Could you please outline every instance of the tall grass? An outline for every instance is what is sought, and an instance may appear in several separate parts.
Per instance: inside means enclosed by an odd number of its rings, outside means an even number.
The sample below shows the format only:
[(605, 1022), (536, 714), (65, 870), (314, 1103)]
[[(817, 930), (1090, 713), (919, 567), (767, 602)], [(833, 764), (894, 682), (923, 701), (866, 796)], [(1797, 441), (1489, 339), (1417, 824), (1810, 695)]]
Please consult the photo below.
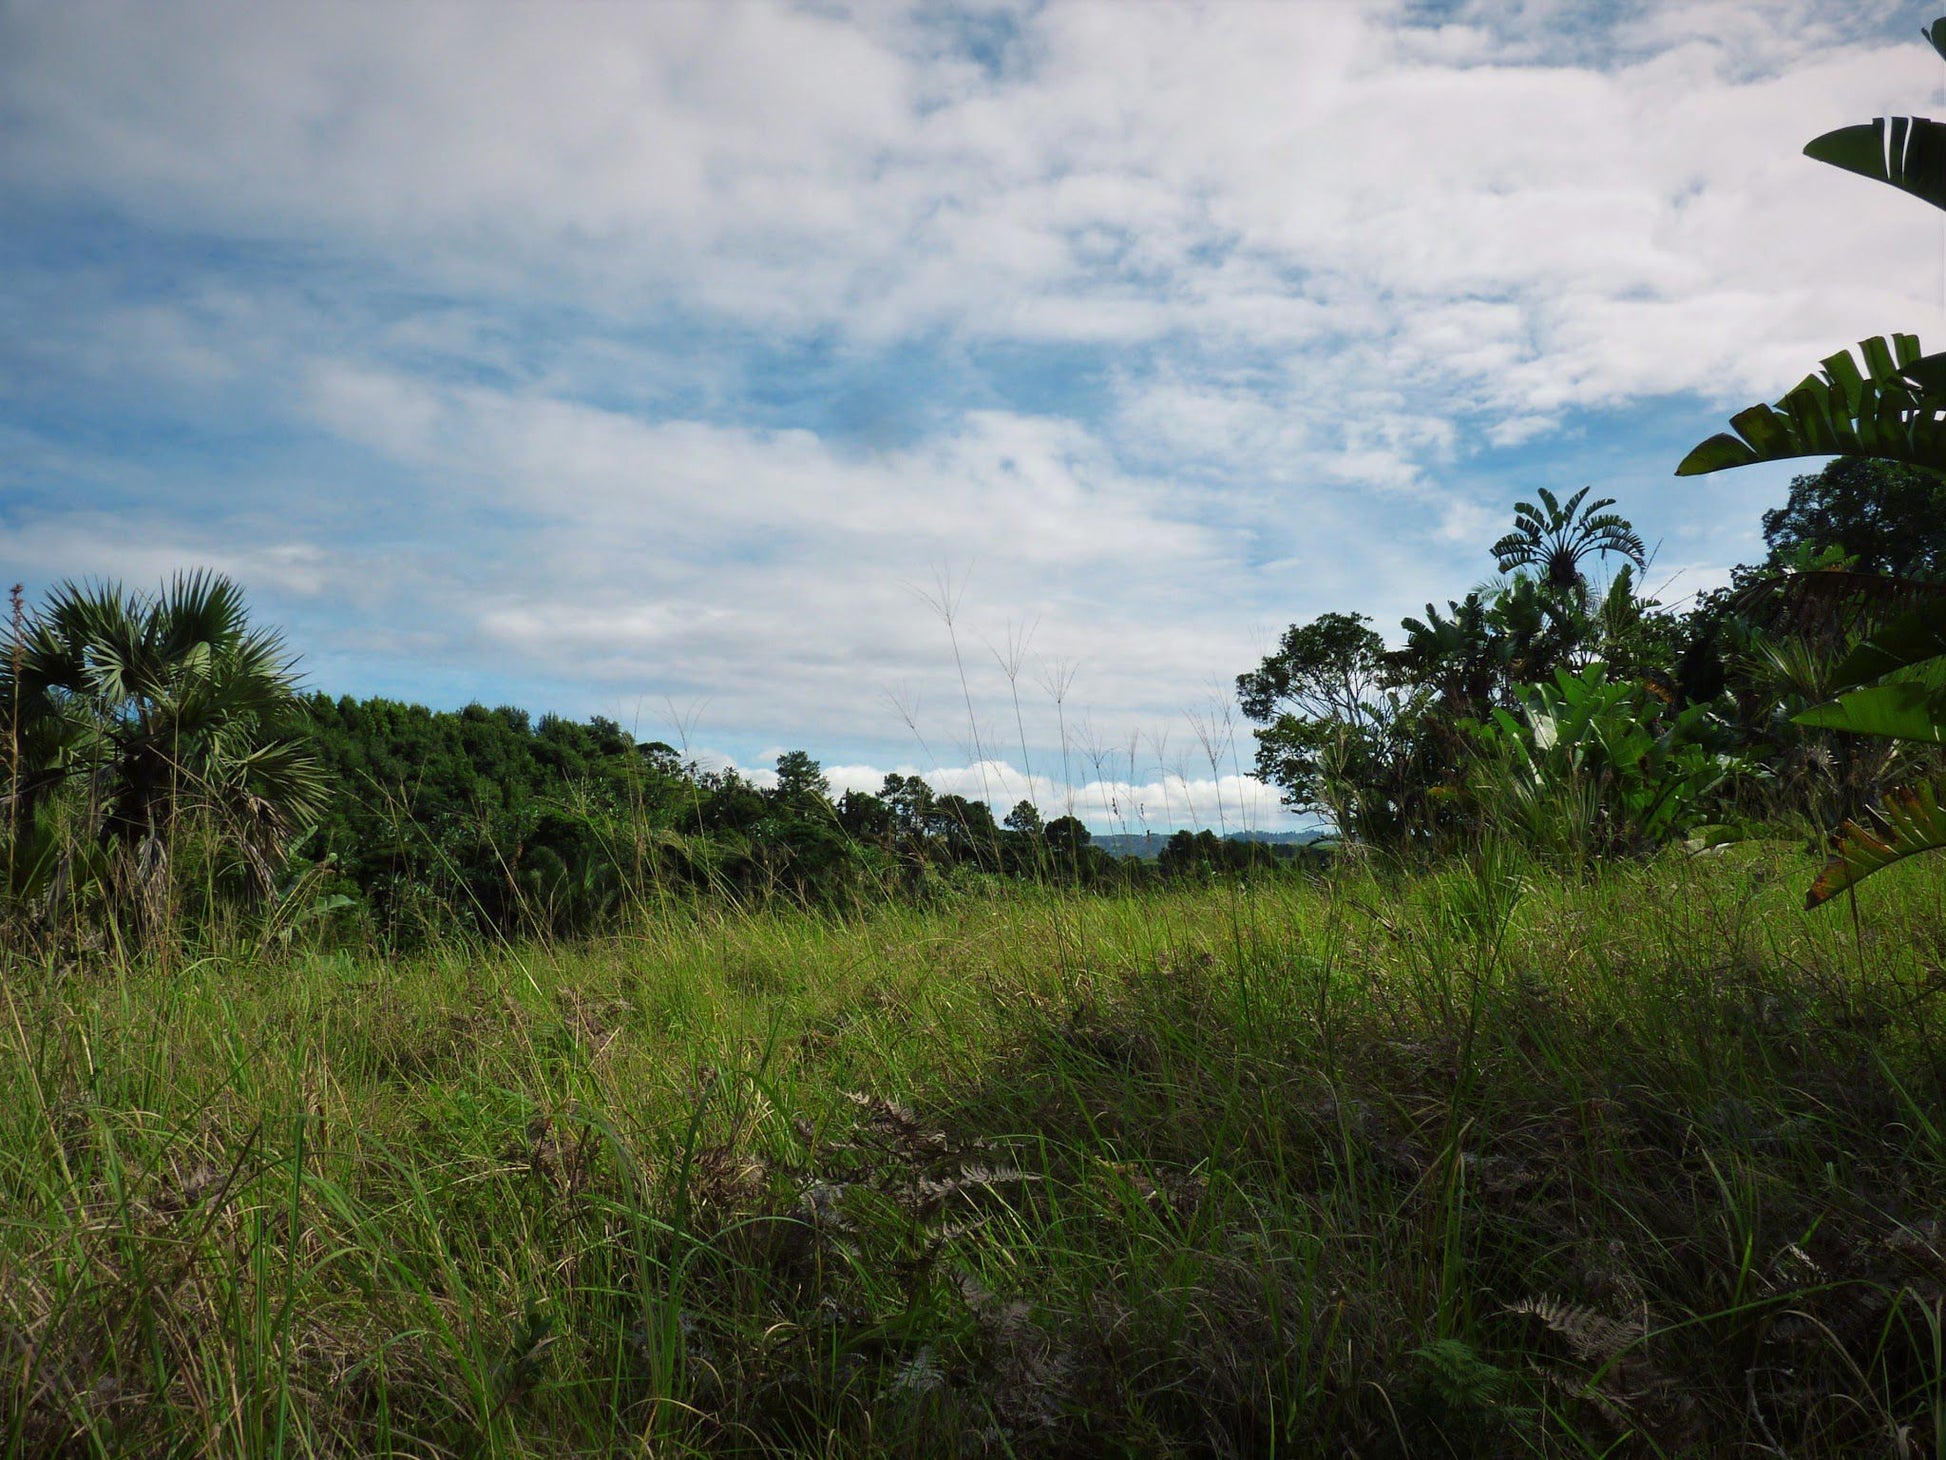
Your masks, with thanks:
[(1336, 881), (1086, 897), (1033, 888), (845, 917), (667, 902), (612, 941), (505, 949), (440, 945), (406, 962), (265, 948), (185, 962), (134, 954), (7, 964), (0, 999), (0, 1443), (10, 1455), (1174, 1454), (1913, 1454), (1946, 1452), (1946, 1187), (1940, 1014), (1946, 874), (1914, 864), (1863, 889), (1858, 922), (1797, 911), (1806, 864), (1748, 846), (1716, 858), (1615, 867), (1586, 882), (1540, 876), (1504, 847), (1417, 877), (1348, 867)]

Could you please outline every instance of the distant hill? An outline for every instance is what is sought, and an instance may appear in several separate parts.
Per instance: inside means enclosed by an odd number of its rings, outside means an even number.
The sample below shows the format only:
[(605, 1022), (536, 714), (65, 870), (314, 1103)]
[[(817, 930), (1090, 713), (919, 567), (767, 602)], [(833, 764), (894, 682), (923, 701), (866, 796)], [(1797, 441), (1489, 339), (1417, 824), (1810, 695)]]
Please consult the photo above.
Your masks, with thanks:
[[(1117, 857), (1135, 857), (1145, 860), (1156, 860), (1172, 833), (1153, 832), (1149, 833), (1116, 833), (1098, 834), (1093, 837), (1092, 845)], [(1222, 839), (1235, 842), (1253, 842), (1274, 845), (1302, 846), (1334, 837), (1335, 833), (1328, 828), (1316, 827), (1293, 831), (1243, 831), (1230, 833)]]

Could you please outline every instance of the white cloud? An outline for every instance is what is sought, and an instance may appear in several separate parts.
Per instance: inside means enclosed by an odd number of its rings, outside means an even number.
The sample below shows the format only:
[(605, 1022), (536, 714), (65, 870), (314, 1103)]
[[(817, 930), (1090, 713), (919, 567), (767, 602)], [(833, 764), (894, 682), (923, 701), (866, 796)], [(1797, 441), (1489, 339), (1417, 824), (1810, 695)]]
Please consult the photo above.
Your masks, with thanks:
[(497, 570), (479, 572), (453, 615), (494, 652), (535, 664), (568, 665), (593, 683), (707, 685), (718, 714), (734, 724), (841, 734), (899, 678), (944, 701), (957, 681), (947, 627), (925, 599), (939, 597), (944, 573), (960, 603), (961, 648), (984, 697), (1002, 687), (984, 641), (1003, 639), (1002, 620), (1037, 621), (1039, 642), (1080, 661), (1118, 709), (1166, 706), (1172, 687), (1205, 671), (1215, 642), (1234, 660), (1246, 647), (1211, 614), (1207, 588), (1234, 570), (1238, 549), (1226, 534), (1178, 515), (1166, 490), (1118, 471), (1099, 442), (1071, 422), (987, 412), (968, 415), (959, 434), (860, 459), (801, 431), (764, 432), (682, 421), (653, 424), (581, 404), (470, 388), (436, 392), (333, 367), (317, 370), (311, 403), (323, 420), (415, 472), (435, 510), (483, 509), (512, 525), (472, 547)]
[[(1843, 341), (1936, 319), (1937, 245), (1926, 209), (1796, 155), (1811, 131), (1930, 101), (1938, 67), (1896, 8), (1646, 5), (1603, 27), (1576, 5), (1466, 5), (1435, 27), (1384, 4), (920, 7), (142, 4), (76, 1), (0, 13), (0, 192), (29, 240), (1, 278), (0, 418), (26, 446), (0, 478), (14, 571), (155, 573), (192, 556), (265, 582), (336, 667), (366, 654), (605, 696), (706, 697), (725, 740), (841, 743), (897, 735), (885, 693), (906, 685), (938, 747), (975, 759), (945, 627), (912, 588), (971, 573), (961, 637), (979, 715), (1011, 720), (1011, 697), (980, 642), (1032, 618), (1040, 652), (1083, 664), (1084, 702), (1103, 723), (1151, 724), (1261, 652), (1246, 626), (1356, 606), (1386, 621), (1466, 588), (1519, 486), (1468, 476), (1479, 454), (1537, 447), (1586, 411), (1696, 391), (1723, 406), (1779, 390)], [(1730, 562), (1751, 535), (1742, 491), (1658, 497), (1688, 563)], [(1035, 698), (1029, 737), (1058, 744), (1050, 704)], [(1000, 47), (978, 56), (954, 38), (970, 27)]]
[[(826, 324), (885, 338), (936, 323), (1007, 338), (1116, 339), (1225, 335), (1285, 348), (1374, 326), (1394, 339), (1405, 370), (1435, 369), (1491, 405), (1548, 408), (1617, 391), (1775, 385), (1764, 341), (1801, 347), (1910, 317), (1925, 288), (1855, 270), (1833, 291), (1831, 265), (1908, 246), (1922, 260), (1929, 229), (1919, 211), (1812, 169), (1794, 154), (1800, 131), (1930, 95), (1932, 60), (1919, 46), (1841, 45), (1805, 16), (1768, 7), (1664, 8), (1633, 24), (1618, 68), (1416, 56), (1383, 6), (1053, 6), (1021, 16), (1034, 62), (997, 78), (915, 44), (911, 29), (768, 5), (319, 7), (210, 5), (182, 10), (81, 3), (17, 11), (8, 28), (9, 176), (41, 192), (105, 200), (161, 225), (316, 245), (485, 290), (562, 289), (624, 317), (667, 295), (769, 326)], [(1550, 368), (1506, 381), (1508, 364), (1544, 356)]]
[[(851, 790), (874, 793), (881, 789), (887, 770), (924, 779), (935, 792), (988, 801), (1001, 819), (1021, 800), (1032, 801), (1046, 819), (1071, 813), (1101, 832), (1165, 834), (1180, 828), (1221, 827), (1228, 831), (1286, 830), (1308, 823), (1282, 807), (1274, 790), (1250, 776), (1158, 765), (1146, 740), (1138, 749), (1134, 777), (1085, 778), (1071, 785), (1046, 775), (1029, 776), (1010, 761), (998, 758), (965, 765), (930, 766), (908, 761), (883, 769), (875, 765), (853, 764), (823, 767), (835, 798)], [(757, 767), (748, 774), (760, 784), (772, 784), (775, 773)]]

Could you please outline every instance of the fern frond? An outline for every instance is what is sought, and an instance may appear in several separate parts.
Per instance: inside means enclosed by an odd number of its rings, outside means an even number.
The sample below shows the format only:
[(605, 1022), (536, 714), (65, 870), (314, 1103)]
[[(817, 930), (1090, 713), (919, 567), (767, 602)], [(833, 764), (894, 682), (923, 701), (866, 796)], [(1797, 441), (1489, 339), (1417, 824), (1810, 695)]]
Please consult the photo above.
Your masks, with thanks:
[(1519, 1300), (1504, 1310), (1511, 1315), (1535, 1318), (1565, 1340), (1576, 1357), (1587, 1362), (1608, 1365), (1642, 1342), (1647, 1332), (1646, 1325), (1638, 1320), (1616, 1320), (1594, 1309), (1543, 1297)]

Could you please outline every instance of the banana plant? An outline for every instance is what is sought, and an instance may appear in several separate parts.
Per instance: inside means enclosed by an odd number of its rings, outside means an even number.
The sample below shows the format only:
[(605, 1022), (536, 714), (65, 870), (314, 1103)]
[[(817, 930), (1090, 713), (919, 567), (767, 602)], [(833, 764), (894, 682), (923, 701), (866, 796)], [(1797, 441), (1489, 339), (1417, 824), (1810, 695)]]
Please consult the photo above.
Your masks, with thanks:
[[(1757, 404), (1731, 417), (1732, 432), (1715, 435), (1694, 448), (1677, 467), (1678, 476), (1700, 475), (1759, 462), (1841, 454), (1889, 459), (1946, 475), (1946, 354), (1925, 355), (1915, 335), (1895, 334), (1861, 341), (1858, 358), (1841, 350), (1773, 405)], [(1794, 717), (1802, 725), (1946, 745), (1946, 604), (1933, 601), (1900, 616), (1846, 657), (1835, 673), (1836, 697)], [(1882, 118), (1819, 135), (1803, 149), (1812, 159), (1885, 183), (1946, 211), (1946, 125), (1915, 117)], [(1831, 859), (1806, 895), (1813, 908), (1897, 860), (1946, 846), (1945, 786), (1922, 785), (1889, 796), (1868, 822), (1848, 821), (1834, 834)], [(1946, 60), (1946, 16), (1923, 31), (1928, 43)]]
[(1793, 717), (1794, 722), (1803, 726), (1921, 743), (1946, 744), (1946, 661), (1936, 661), (1874, 684), (1855, 688), (1826, 703), (1812, 707)]
[[(1794, 717), (1800, 724), (1930, 744), (1946, 744), (1946, 602), (1932, 602), (1904, 614), (1852, 651), (1832, 672), (1833, 698)], [(1864, 821), (1846, 821), (1833, 837), (1832, 857), (1807, 894), (1807, 907), (1815, 907), (1894, 862), (1946, 846), (1946, 815), (1941, 812), (1939, 787), (1923, 784), (1888, 796), (1882, 809)]]
[[(1946, 126), (1923, 117), (1876, 118), (1872, 123), (1845, 127), (1823, 134), (1805, 146), (1805, 154), (1817, 160), (1897, 187), (1946, 210)], [(1921, 33), (1930, 45), (1946, 60), (1946, 18), (1937, 19)]]
[(1713, 749), (1721, 729), (1706, 705), (1671, 711), (1643, 682), (1608, 679), (1607, 666), (1597, 663), (1577, 673), (1561, 668), (1553, 678), (1519, 693), (1519, 715), (1498, 707), (1472, 733), (1485, 754), (1477, 770), (1475, 793), (1501, 824), (1525, 825), (1536, 843), (1551, 841), (1613, 853), (1651, 848), (1702, 823), (1712, 793), (1740, 768), (1736, 760)]
[[(1915, 335), (1897, 334), (1863, 341), (1859, 346), (1863, 369), (1847, 350), (1822, 360), (1823, 370), (1808, 377), (1776, 404), (1753, 406), (1731, 418), (1735, 434), (1718, 434), (1693, 449), (1678, 468), (1677, 475), (1699, 475), (1761, 461), (1839, 454), (1879, 457), (1946, 471), (1946, 354), (1923, 355)], [(1805, 156), (1889, 184), (1946, 211), (1946, 124), (1918, 117), (1884, 117), (1821, 134), (1804, 147)], [(1921, 32), (1930, 45), (1946, 60), (1946, 16)]]
[(1851, 651), (1833, 670), (1827, 687), (1833, 698), (1800, 712), (1793, 720), (1805, 726), (1935, 744), (1946, 744), (1946, 601), (1934, 601), (1902, 615)]

